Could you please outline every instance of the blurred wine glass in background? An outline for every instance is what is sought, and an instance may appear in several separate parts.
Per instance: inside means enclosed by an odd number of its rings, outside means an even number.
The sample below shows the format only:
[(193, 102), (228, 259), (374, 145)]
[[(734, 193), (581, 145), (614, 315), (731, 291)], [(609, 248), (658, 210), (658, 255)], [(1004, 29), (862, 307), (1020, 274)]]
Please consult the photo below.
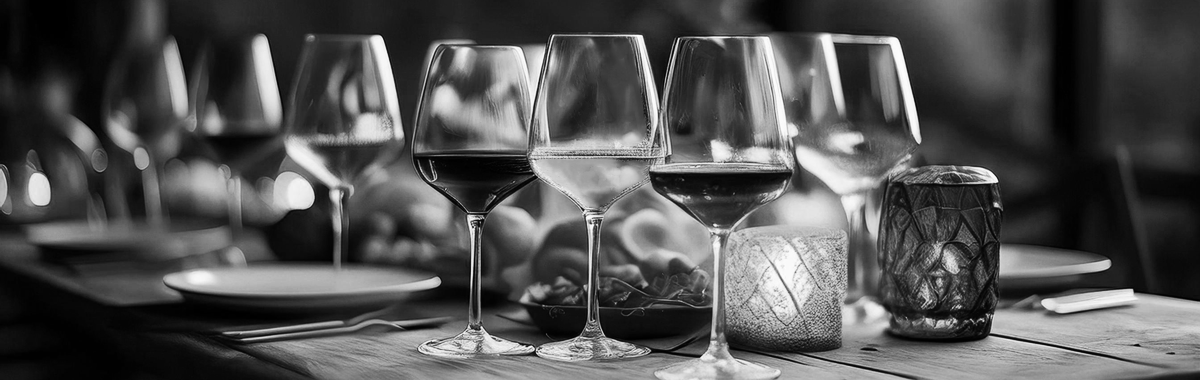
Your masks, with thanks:
[(205, 140), (226, 176), (229, 195), (227, 201), (230, 226), (236, 236), (241, 232), (243, 224), (242, 209), (242, 173), (261, 164), (282, 146), (280, 135), (283, 116), (283, 111), (268, 40), (265, 35), (259, 34), (249, 37), (235, 38), (224, 41), (211, 41), (203, 46), (196, 63), (191, 85), (192, 113), (195, 118), (195, 133)]
[[(0, 224), (24, 224), (63, 219), (87, 219), (93, 227), (103, 227), (105, 219), (104, 203), (101, 198), (102, 191), (99, 176), (107, 164), (106, 154), (95, 134), (86, 125), (70, 114), (73, 87), (71, 81), (58, 65), (46, 61), (29, 80), (17, 82), (0, 71), (0, 116)], [(19, 91), (23, 96), (15, 96)]]
[(43, 222), (61, 219), (91, 218), (92, 226), (103, 227), (102, 209), (95, 210), (89, 191), (88, 167), (78, 153), (71, 140), (57, 130), (53, 130), (45, 120), (39, 120), (28, 117), (21, 117), (0, 128), (0, 224), (23, 224)]
[(393, 75), (383, 39), (377, 35), (307, 35), (289, 100), (285, 123), (285, 145), (289, 156), (322, 183), (330, 188), (334, 238), (333, 257), (334, 267), (340, 269), (348, 244), (348, 216), (345, 212), (345, 203), (353, 192), (354, 181), (364, 173), (382, 166), (385, 161), (398, 155), (401, 150), (404, 136)]
[(867, 226), (866, 205), (869, 196), (892, 172), (905, 168), (921, 139), (909, 79), (898, 39), (890, 37), (819, 34), (778, 34), (772, 36), (781, 73), (781, 83), (789, 126), (794, 136), (797, 162), (806, 170), (813, 174), (839, 195), (849, 221), (850, 261), (847, 302), (867, 307), (877, 295), (880, 276), (875, 245)]
[[(129, 45), (117, 57), (106, 80), (105, 93), (102, 102), (102, 120), (109, 137), (116, 146), (132, 155), (135, 166), (140, 170), (144, 196), (146, 218), (153, 224), (160, 225), (166, 221), (167, 214), (160, 181), (166, 160), (174, 157), (179, 153), (183, 131), (190, 128), (185, 124), (193, 121), (189, 118), (186, 82), (177, 44), (171, 36), (156, 43)], [(127, 216), (127, 210), (111, 210), (120, 217)]]

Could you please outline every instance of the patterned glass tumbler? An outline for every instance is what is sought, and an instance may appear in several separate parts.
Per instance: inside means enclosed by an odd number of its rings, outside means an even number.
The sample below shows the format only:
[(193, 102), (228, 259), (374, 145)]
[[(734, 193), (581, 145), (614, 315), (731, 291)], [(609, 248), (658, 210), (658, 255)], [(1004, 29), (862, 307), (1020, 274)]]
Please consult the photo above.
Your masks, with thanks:
[(997, 288), (1002, 210), (998, 179), (984, 168), (960, 166), (926, 166), (907, 170), (891, 178), (885, 193), (879, 240), (879, 261), (883, 274), (881, 285), (882, 302), (890, 314), (890, 333), (903, 337), (932, 340), (969, 340), (985, 338), (990, 332), (998, 293)]
[(815, 227), (801, 228), (782, 226), (745, 228), (733, 234), (729, 240), (726, 260), (727, 332), (728, 340), (735, 345), (771, 351), (811, 352), (835, 349), (841, 347), (842, 329), (841, 307), (847, 291), (847, 234), (842, 230)]

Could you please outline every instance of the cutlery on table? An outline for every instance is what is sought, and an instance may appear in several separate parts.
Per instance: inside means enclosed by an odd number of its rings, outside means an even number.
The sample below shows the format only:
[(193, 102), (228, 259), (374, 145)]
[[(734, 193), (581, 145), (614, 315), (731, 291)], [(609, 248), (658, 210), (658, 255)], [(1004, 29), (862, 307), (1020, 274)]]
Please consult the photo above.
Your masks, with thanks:
[(1042, 299), (1040, 303), (1043, 308), (1058, 314), (1066, 314), (1098, 309), (1128, 305), (1138, 300), (1132, 289), (1109, 290), (1088, 292), (1063, 296)]
[(357, 331), (370, 326), (387, 326), (401, 330), (437, 326), (453, 320), (452, 317), (438, 317), (390, 321), (381, 319), (368, 319), (353, 323), (344, 323), (340, 321), (319, 322), (301, 325), (255, 330), (222, 332), (221, 336), (240, 343), (252, 343), (342, 334)]
[(371, 319), (377, 319), (390, 313), (396, 310), (394, 306), (366, 312), (348, 319), (342, 320), (334, 320), (291, 325), (257, 329), (219, 332), (219, 335), (228, 338), (243, 338), (306, 331), (335, 328), (353, 325)]
[(1107, 290), (1088, 291), (1057, 296), (1046, 297), (1034, 295), (1008, 305), (1007, 308), (1041, 310), (1045, 310), (1059, 314), (1068, 314), (1092, 310), (1129, 305), (1135, 302), (1137, 298), (1132, 289), (1115, 289)]

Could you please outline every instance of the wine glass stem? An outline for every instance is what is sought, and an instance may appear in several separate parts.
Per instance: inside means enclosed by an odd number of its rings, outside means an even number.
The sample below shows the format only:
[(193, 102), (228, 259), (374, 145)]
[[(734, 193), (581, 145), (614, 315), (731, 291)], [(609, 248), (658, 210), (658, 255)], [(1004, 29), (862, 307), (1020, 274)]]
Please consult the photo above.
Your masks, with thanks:
[(486, 214), (468, 213), (466, 218), (470, 236), (471, 251), (470, 264), (470, 281), (468, 319), (468, 325), (467, 329), (473, 331), (482, 331), (481, 316), (481, 293), (482, 243), (481, 245), (483, 227), (485, 220)]
[(331, 209), (331, 214), (333, 225), (333, 262), (335, 270), (340, 270), (342, 265), (344, 253), (347, 251), (349, 243), (348, 228), (349, 230), (349, 216), (345, 211), (345, 205), (352, 191), (352, 187), (348, 185), (336, 186), (330, 189)]
[(851, 262), (850, 272), (851, 280), (847, 301), (852, 302), (865, 297), (875, 296), (877, 279), (878, 265), (870, 237), (870, 233), (866, 225), (866, 208), (867, 192), (841, 195), (841, 201), (847, 215), (848, 225), (849, 255)]
[(161, 183), (159, 179), (160, 170), (160, 166), (156, 160), (150, 160), (145, 169), (142, 170), (143, 186), (145, 205), (145, 209), (148, 222), (157, 226), (162, 226), (167, 221), (161, 189)]
[(587, 317), (585, 326), (580, 336), (587, 338), (596, 338), (604, 336), (599, 319), (599, 308), (598, 289), (600, 258), (599, 246), (601, 235), (601, 227), (604, 216), (603, 212), (585, 210), (583, 214), (588, 235), (588, 246)]
[(725, 332), (726, 321), (725, 314), (724, 279), (725, 273), (723, 253), (730, 231), (729, 229), (715, 229), (710, 229), (711, 235), (711, 243), (714, 261), (712, 289), (712, 312), (710, 342), (705, 355), (716, 358), (731, 358)]
[(230, 168), (225, 172), (228, 173), (227, 186), (230, 197), (227, 203), (229, 219), (229, 223), (232, 234), (235, 239), (240, 237), (243, 228), (242, 209), (242, 182), (239, 173), (235, 172)]

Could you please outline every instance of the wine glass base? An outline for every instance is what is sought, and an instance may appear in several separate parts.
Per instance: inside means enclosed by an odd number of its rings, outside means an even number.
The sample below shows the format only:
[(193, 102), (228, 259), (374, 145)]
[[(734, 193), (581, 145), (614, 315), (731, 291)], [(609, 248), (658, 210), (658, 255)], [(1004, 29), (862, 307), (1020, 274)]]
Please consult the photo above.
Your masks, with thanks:
[(506, 356), (527, 355), (533, 353), (535, 348), (530, 345), (512, 341), (491, 335), (481, 328), (477, 330), (468, 329), (456, 336), (448, 338), (430, 340), (420, 345), (417, 350), (426, 355), (451, 358), (467, 358), (485, 356)]
[(872, 297), (862, 297), (855, 301), (846, 303), (842, 307), (843, 321), (843, 325), (862, 324), (871, 324), (888, 319), (888, 313), (881, 303), (876, 299)]
[(544, 344), (537, 348), (536, 352), (539, 357), (560, 361), (575, 361), (606, 360), (641, 357), (651, 353), (648, 348), (602, 336), (598, 337), (578, 337), (568, 340)]
[(669, 380), (700, 379), (719, 379), (742, 380), (773, 379), (778, 378), (781, 374), (780, 370), (759, 364), (731, 358), (723, 359), (717, 359), (706, 355), (700, 358), (686, 361), (658, 370), (654, 374), (658, 379)]

